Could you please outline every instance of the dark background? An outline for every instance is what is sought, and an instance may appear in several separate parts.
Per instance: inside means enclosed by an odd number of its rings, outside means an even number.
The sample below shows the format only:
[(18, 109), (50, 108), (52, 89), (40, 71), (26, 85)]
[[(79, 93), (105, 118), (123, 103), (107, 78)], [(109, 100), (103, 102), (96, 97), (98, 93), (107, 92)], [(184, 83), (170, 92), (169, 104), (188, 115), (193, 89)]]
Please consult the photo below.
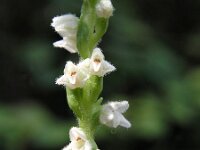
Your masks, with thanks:
[[(113, 129), (102, 127), (98, 128), (96, 139), (100, 149), (105, 150), (194, 150), (200, 149), (200, 57), (200, 0), (113, 0), (113, 4), (116, 9), (113, 16), (110, 21), (110, 25), (106, 34), (103, 38), (100, 46), (103, 50), (107, 60), (111, 61), (117, 68), (117, 71), (105, 77), (104, 82), (104, 90), (102, 94), (104, 98), (104, 102), (111, 100), (129, 100), (130, 104), (130, 108), (125, 115), (132, 123), (132, 128), (128, 129), (121, 128)], [(68, 135), (68, 131), (72, 125), (75, 126), (76, 122), (66, 103), (64, 88), (54, 84), (56, 78), (62, 74), (65, 63), (68, 60), (78, 61), (77, 55), (73, 55), (63, 49), (53, 48), (52, 43), (60, 39), (59, 35), (50, 27), (51, 19), (55, 16), (71, 12), (80, 16), (81, 0), (5, 0), (0, 0), (0, 7), (0, 126), (0, 150), (55, 150), (60, 149), (65, 145), (69, 143)]]

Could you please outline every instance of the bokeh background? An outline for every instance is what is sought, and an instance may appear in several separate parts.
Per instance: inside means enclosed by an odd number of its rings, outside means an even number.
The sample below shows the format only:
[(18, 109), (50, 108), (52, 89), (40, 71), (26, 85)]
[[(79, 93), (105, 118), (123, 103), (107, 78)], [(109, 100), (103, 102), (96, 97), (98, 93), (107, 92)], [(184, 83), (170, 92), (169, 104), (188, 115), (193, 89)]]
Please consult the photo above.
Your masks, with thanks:
[[(104, 90), (102, 94), (105, 102), (109, 100), (129, 100), (130, 104), (130, 108), (125, 115), (132, 123), (132, 128), (128, 129), (121, 128), (115, 129), (100, 127), (97, 132), (96, 140), (101, 150), (200, 150), (200, 104), (200, 0), (112, 0), (116, 10), (110, 21), (110, 25), (108, 31), (100, 44), (106, 56), (106, 59), (110, 61), (117, 67), (117, 71), (105, 77), (104, 84)], [(82, 0), (0, 0), (0, 7), (0, 118), (0, 150), (56, 150), (60, 149), (69, 142), (68, 133), (69, 128), (76, 123), (72, 113), (69, 109), (66, 103), (64, 88), (54, 84), (56, 78), (61, 75), (66, 61), (70, 59), (77, 62), (78, 57), (69, 53), (63, 49), (53, 48), (52, 43), (62, 38), (50, 27), (51, 20), (54, 16), (64, 14), (70, 12), (79, 16)]]

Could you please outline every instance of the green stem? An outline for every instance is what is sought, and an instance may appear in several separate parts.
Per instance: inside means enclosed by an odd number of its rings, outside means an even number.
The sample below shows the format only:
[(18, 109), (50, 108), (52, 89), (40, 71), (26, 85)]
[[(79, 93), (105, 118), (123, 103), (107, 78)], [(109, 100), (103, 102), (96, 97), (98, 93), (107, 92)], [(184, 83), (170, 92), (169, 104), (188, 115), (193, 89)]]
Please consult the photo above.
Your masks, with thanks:
[(80, 56), (84, 59), (90, 57), (91, 52), (95, 46), (96, 45), (91, 44), (92, 38), (94, 32), (96, 17), (95, 7), (97, 0), (84, 0), (83, 3), (81, 11), (80, 21), (79, 24), (77, 36), (77, 47), (79, 51)]
[(80, 20), (77, 35), (77, 47), (79, 51), (80, 56), (84, 59), (90, 57), (92, 51), (97, 45), (100, 40), (107, 30), (108, 24), (108, 20), (110, 19), (103, 18), (99, 18), (96, 14), (96, 9), (95, 7), (97, 3), (100, 0), (84, 0), (82, 6)]
[[(67, 97), (69, 106), (73, 111), (77, 118), (79, 126), (83, 129), (86, 134), (88, 139), (92, 145), (92, 149), (94, 150), (98, 149), (96, 144), (94, 140), (94, 134), (96, 129), (99, 124), (99, 117), (101, 106), (102, 98), (98, 100), (99, 96), (102, 91), (103, 87), (103, 77), (93, 76), (91, 76), (88, 80), (85, 86), (81, 89), (82, 88), (76, 88), (78, 89), (71, 90), (67, 88)], [(95, 6), (99, 0), (83, 0), (83, 4), (82, 6), (80, 19), (78, 28), (77, 37), (77, 46), (81, 59), (85, 59), (90, 57), (92, 51), (96, 46), (106, 31), (108, 26), (108, 19), (103, 18), (99, 18), (96, 14)]]

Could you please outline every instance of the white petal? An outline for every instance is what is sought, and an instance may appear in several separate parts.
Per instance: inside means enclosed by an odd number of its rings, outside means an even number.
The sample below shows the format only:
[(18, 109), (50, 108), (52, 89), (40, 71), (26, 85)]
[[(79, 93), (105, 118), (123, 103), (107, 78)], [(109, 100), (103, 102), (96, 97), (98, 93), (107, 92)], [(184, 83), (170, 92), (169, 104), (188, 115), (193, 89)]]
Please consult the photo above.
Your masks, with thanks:
[(104, 61), (104, 57), (103, 53), (102, 53), (100, 48), (95, 48), (93, 51), (91, 58), (91, 66), (94, 71), (94, 72), (98, 72), (99, 71), (103, 61)]
[(101, 77), (115, 70), (116, 68), (108, 62), (104, 60), (104, 56), (100, 48), (95, 48), (93, 51), (90, 61), (90, 65), (89, 70), (90, 68), (90, 72), (92, 75), (96, 75), (100, 77)]
[(62, 76), (57, 79), (56, 80), (56, 84), (60, 85), (64, 85), (65, 87), (67, 80), (65, 75), (64, 75)]
[(94, 72), (98, 72), (99, 71), (102, 64), (103, 63), (97, 63), (93, 62), (92, 65), (93, 70), (94, 68)]
[(54, 46), (57, 47), (64, 48), (69, 51), (69, 52), (74, 53), (78, 51), (76, 45), (77, 41), (76, 38), (78, 23), (79, 19), (75, 16), (71, 14), (66, 14), (68, 15), (64, 15), (56, 17), (53, 18), (53, 21), (51, 25), (55, 28), (55, 31), (59, 33), (63, 38), (64, 39), (54, 43)]
[(111, 121), (112, 120), (113, 120), (115, 116), (113, 115), (115, 114), (111, 113), (107, 115), (107, 119)]
[(77, 66), (71, 61), (67, 61), (65, 66), (64, 73), (66, 74), (70, 74), (70, 73), (75, 71), (76, 73), (77, 71)]
[(72, 147), (71, 142), (70, 144), (63, 148), (62, 150), (73, 150)]
[(72, 150), (80, 150), (84, 149), (85, 143), (85, 141), (84, 141), (80, 139), (81, 140), (75, 140), (71, 142), (72, 148)]
[(78, 83), (79, 87), (83, 87), (84, 86), (86, 81), (89, 79), (89, 75), (84, 72), (81, 70), (79, 70), (77, 76), (77, 85)]
[(123, 112), (127, 111), (128, 107), (129, 109), (129, 105), (128, 101), (121, 101), (119, 102), (110, 102), (109, 104), (115, 111), (119, 111), (121, 113), (125, 113)]
[(70, 14), (68, 14), (59, 16), (53, 18), (52, 21), (51, 26), (55, 28), (57, 28), (57, 27), (62, 25), (66, 25), (70, 27), (74, 27), (75, 26), (76, 28), (77, 24), (77, 23), (79, 19), (74, 15)]
[(103, 124), (107, 125), (107, 126), (116, 128), (117, 127), (120, 125), (120, 126), (128, 128), (132, 126), (131, 125), (130, 122), (121, 114), (124, 112), (128, 109), (129, 105), (127, 101), (124, 101), (120, 102), (110, 102), (104, 105), (103, 105), (100, 115), (100, 122)]
[(75, 41), (68, 39), (70, 38), (66, 38), (64, 39), (53, 43), (53, 44), (55, 47), (64, 48), (70, 52), (72, 53), (76, 53), (78, 51), (75, 44), (76, 44)]
[(80, 70), (79, 66), (74, 64), (73, 62), (69, 61), (68, 61), (65, 66), (64, 73), (64, 75), (58, 79), (56, 80), (56, 84), (59, 84), (64, 85), (70, 88), (70, 89), (74, 89), (79, 87), (82, 88), (85, 84), (87, 80), (89, 77), (84, 71)]
[(104, 56), (100, 48), (95, 48), (92, 53), (91, 59), (94, 60), (96, 58), (101, 59), (99, 60), (104, 60)]
[(119, 126), (121, 117), (121, 114), (117, 112), (114, 112), (114, 118), (110, 121), (112, 121), (112, 126), (109, 127), (114, 127), (115, 128)]
[(104, 105), (103, 105), (100, 116), (100, 122), (103, 124), (108, 124), (106, 123), (113, 119), (114, 115), (111, 107), (106, 104)]
[(102, 67), (103, 72), (102, 75), (103, 73), (103, 76), (111, 72), (116, 70), (116, 68), (111, 64), (107, 61), (104, 61), (103, 64), (103, 69)]
[(91, 144), (87, 141), (85, 143), (84, 150), (92, 150), (92, 148)]
[(112, 107), (109, 106), (111, 105), (105, 104), (102, 109), (100, 116), (100, 122), (103, 124), (107, 125), (107, 126), (116, 128), (120, 123), (120, 117), (118, 116), (118, 112), (113, 111)]
[(69, 81), (69, 83), (74, 85), (75, 83), (76, 85), (76, 77), (68, 77)]
[(84, 140), (85, 142), (87, 140), (86, 137), (85, 133), (83, 132), (81, 128), (73, 127), (72, 127), (69, 132), (71, 142), (72, 141), (77, 140), (77, 138), (80, 138)]
[(120, 116), (121, 114), (120, 119), (120, 124), (119, 125), (126, 128), (130, 128), (131, 126), (131, 124), (121, 113)]
[(56, 28), (55, 29), (55, 30), (60, 36), (64, 38), (65, 37), (74, 38), (72, 39), (76, 38), (77, 29), (75, 28), (69, 28), (68, 26), (68, 28), (65, 26), (63, 25), (61, 25)]
[(89, 75), (90, 61), (90, 59), (88, 58), (82, 61), (78, 64), (79, 69), (83, 71), (85, 74)]

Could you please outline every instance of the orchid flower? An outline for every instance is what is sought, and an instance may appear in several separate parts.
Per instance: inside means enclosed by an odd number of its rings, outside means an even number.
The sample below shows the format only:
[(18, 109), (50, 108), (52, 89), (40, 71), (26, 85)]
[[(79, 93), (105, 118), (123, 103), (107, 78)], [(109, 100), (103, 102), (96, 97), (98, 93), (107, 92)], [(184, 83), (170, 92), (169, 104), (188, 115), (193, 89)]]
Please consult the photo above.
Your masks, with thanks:
[(88, 78), (88, 76), (83, 72), (79, 69), (79, 67), (70, 61), (69, 60), (66, 64), (64, 71), (64, 75), (63, 75), (59, 78), (56, 80), (56, 84), (61, 85), (63, 85), (69, 87), (70, 89), (74, 89), (79, 87), (83, 87), (85, 83)]
[(72, 127), (69, 132), (70, 139), (71, 143), (62, 149), (65, 150), (92, 150), (92, 146), (91, 145), (87, 139), (86, 135), (85, 134), (82, 130), (81, 128), (73, 127)]
[(88, 58), (79, 63), (80, 68), (82, 68), (85, 72), (89, 72), (90, 75), (96, 75), (100, 77), (102, 77), (107, 74), (117, 69), (111, 64), (107, 61), (106, 61), (104, 56), (101, 50), (99, 49), (101, 48), (95, 48), (93, 51), (91, 58)]
[(108, 125), (106, 126), (117, 128), (115, 127), (121, 126), (126, 128), (130, 128), (131, 126), (130, 122), (121, 114), (123, 113), (127, 110), (129, 106), (128, 101), (122, 101), (120, 102), (110, 102), (102, 106), (102, 110), (100, 116), (100, 122), (103, 124)]
[(59, 33), (59, 35), (63, 37), (63, 39), (52, 44), (56, 47), (64, 48), (70, 52), (72, 53), (76, 53), (78, 51), (76, 45), (76, 38), (77, 30), (79, 19), (75, 16), (71, 14), (65, 14), (67, 15), (58, 16), (53, 18), (52, 21), (51, 26), (55, 28), (55, 31)]

